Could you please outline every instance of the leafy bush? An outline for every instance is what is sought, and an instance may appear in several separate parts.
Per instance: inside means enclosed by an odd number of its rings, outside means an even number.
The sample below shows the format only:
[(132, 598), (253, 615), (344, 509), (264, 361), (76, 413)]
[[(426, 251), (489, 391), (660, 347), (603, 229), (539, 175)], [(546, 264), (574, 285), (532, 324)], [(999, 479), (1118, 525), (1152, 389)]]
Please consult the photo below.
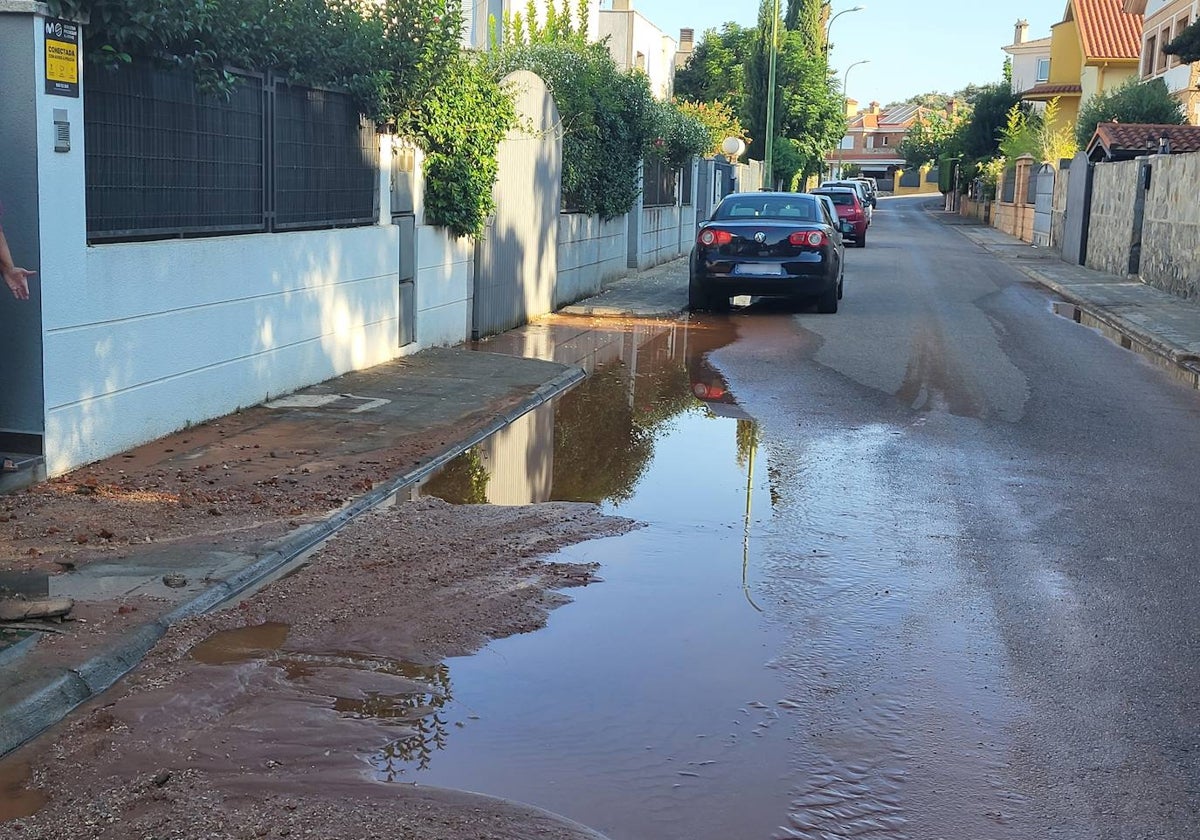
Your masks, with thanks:
[(639, 192), (638, 168), (644, 152), (660, 134), (660, 109), (644, 76), (621, 72), (603, 44), (586, 44), (574, 39), (560, 42), (524, 44), (509, 43), (488, 53), (484, 61), (496, 79), (518, 69), (533, 71), (545, 81), (559, 111), (563, 132), (563, 191), (566, 204), (581, 212), (611, 218), (625, 214), (636, 202)]
[(693, 157), (708, 154), (711, 144), (709, 128), (698, 118), (684, 109), (674, 102), (660, 102), (656, 119), (659, 129), (659, 135), (651, 144), (659, 151), (664, 161), (677, 171), (690, 162)]
[(685, 100), (675, 102), (681, 112), (696, 119), (705, 127), (708, 137), (707, 148), (699, 154), (706, 156), (720, 154), (723, 141), (728, 137), (736, 137), (749, 145), (750, 139), (730, 105), (723, 101), (703, 102), (693, 102)]
[(1080, 148), (1086, 148), (1096, 130), (1098, 123), (1117, 121), (1122, 123), (1182, 125), (1186, 122), (1181, 105), (1170, 93), (1162, 78), (1140, 83), (1135, 77), (1116, 89), (1101, 93), (1089, 99), (1082, 109), (1077, 120), (1075, 138)]
[(410, 132), (426, 152), (425, 171), (426, 175), (425, 208), (428, 219), (460, 236), (481, 232), (494, 208), (493, 186), (498, 172), (497, 150), (515, 119), (513, 102), (475, 58), (459, 54), (450, 60), (445, 81), (415, 110)]

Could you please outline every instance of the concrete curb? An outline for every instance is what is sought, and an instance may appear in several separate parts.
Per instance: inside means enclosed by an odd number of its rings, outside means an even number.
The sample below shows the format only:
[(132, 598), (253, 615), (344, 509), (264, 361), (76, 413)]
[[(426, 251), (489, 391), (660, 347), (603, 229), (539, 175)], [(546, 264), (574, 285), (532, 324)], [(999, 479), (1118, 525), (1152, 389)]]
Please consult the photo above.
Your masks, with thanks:
[(516, 406), (500, 414), (475, 433), (447, 448), (426, 463), (378, 486), (314, 525), (304, 527), (277, 544), (269, 553), (226, 580), (212, 586), (155, 621), (131, 629), (116, 644), (77, 667), (61, 673), (52, 682), (15, 704), (0, 711), (0, 758), (60, 721), (78, 706), (103, 692), (136, 667), (175, 622), (205, 613), (259, 585), (269, 577), (325, 541), (361, 515), (383, 503), (399, 491), (418, 483), (464, 452), (585, 379), (586, 371), (573, 366), (538, 388)]

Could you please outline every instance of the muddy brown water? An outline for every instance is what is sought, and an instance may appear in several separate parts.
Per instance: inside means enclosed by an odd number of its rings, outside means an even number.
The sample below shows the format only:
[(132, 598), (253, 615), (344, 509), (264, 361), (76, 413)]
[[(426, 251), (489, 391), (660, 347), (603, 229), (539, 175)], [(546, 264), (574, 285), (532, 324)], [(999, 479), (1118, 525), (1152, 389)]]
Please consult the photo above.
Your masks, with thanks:
[[(270, 624), (219, 633), (192, 649), (197, 662), (251, 669), (215, 677), (211, 696), (178, 699), (182, 704), (208, 704), (246, 679), (275, 688), (282, 713), (296, 729), (280, 728), (279, 760), (299, 762), (321, 749), (337, 772), (356, 772), (381, 783), (447, 786), (526, 802), (582, 822), (617, 840), (870, 837), (888, 840), (945, 836), (1006, 840), (1028, 836), (1020, 816), (1030, 806), (1005, 783), (1008, 748), (1000, 734), (1015, 713), (995, 690), (1003, 677), (990, 640), (963, 617), (988, 605), (944, 601), (945, 577), (921, 571), (946, 546), (913, 532), (907, 516), (939, 534), (953, 534), (955, 523), (915, 500), (899, 499), (881, 467), (903, 431), (884, 425), (811, 430), (770, 441), (709, 356), (739, 338), (736, 317), (598, 331), (570, 321), (551, 322), (506, 335), (481, 349), (542, 356), (585, 366), (592, 375), (572, 392), (521, 419), (412, 491), (458, 503), (521, 505), (554, 500), (592, 502), (648, 527), (563, 549), (555, 561), (599, 564), (600, 583), (571, 591), (573, 602), (552, 612), (546, 629), (495, 640), (476, 655), (418, 664), (355, 651), (353, 641), (332, 639), (323, 651), (288, 651), (288, 625)], [(767, 316), (742, 325), (797, 353), (807, 339), (785, 318)], [(17, 807), (38, 808), (19, 775), (4, 780)], [(379, 738), (363, 740), (363, 721), (376, 724)], [(776, 426), (797, 427), (793, 418), (773, 417)]]

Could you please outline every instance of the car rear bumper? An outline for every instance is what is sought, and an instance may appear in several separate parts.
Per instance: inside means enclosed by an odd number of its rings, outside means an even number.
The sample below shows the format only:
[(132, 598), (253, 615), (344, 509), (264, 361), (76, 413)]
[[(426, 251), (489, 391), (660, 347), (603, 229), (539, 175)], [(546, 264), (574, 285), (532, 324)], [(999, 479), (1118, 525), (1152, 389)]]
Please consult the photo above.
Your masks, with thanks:
[(699, 265), (692, 275), (692, 284), (704, 291), (730, 295), (795, 296), (818, 295), (836, 286), (837, 279), (826, 265), (787, 265), (786, 269), (791, 272), (798, 268), (799, 272), (773, 276), (765, 276), (733, 273), (731, 264), (717, 262)]

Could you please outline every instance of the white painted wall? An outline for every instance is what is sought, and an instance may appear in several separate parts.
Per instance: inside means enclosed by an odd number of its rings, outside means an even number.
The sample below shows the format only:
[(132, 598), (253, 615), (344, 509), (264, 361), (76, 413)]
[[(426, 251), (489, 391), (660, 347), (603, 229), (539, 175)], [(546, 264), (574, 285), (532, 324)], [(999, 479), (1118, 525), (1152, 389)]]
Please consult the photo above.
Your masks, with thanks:
[(677, 42), (661, 30), (637, 11), (630, 8), (614, 10), (607, 9), (599, 11), (599, 38), (608, 38), (608, 47), (616, 63), (625, 71), (638, 67), (640, 54), (654, 95), (661, 100), (672, 97), (673, 91)]
[(419, 224), (416, 231), (417, 270), (415, 283), (416, 311), (415, 342), (403, 349), (404, 356), (429, 347), (450, 346), (464, 342), (470, 336), (474, 283), (474, 240), (470, 238), (454, 238), (445, 229)]
[(93, 246), (83, 250), (81, 268), (67, 294), (55, 294), (45, 314), (46, 453), (50, 475), (110, 455), (181, 428), (353, 370), (387, 361), (396, 355), (398, 246), (397, 228), (387, 225), (331, 231), (297, 232)]
[(599, 293), (604, 281), (622, 276), (628, 272), (628, 221), (625, 215), (604, 222), (600, 217), (575, 213), (561, 215), (559, 220), (558, 259), (558, 273), (555, 294), (555, 307), (560, 307)]

